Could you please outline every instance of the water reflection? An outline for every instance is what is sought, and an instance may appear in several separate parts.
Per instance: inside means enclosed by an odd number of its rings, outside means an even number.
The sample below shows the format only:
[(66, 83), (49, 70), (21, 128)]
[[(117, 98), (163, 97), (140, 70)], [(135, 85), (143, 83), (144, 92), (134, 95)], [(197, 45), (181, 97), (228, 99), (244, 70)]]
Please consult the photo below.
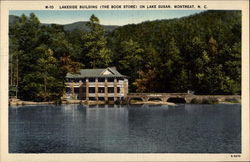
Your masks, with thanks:
[(125, 106), (123, 105), (115, 105), (101, 104), (97, 105), (99, 104), (94, 104), (92, 105), (87, 105), (84, 107), (89, 108), (120, 108)]
[(164, 153), (241, 153), (241, 104), (229, 105), (220, 104), (216, 105), (201, 105), (183, 104), (178, 106), (162, 105), (85, 105), (62, 105), (60, 106), (46, 105), (9, 107), (9, 151), (12, 153), (41, 153), (45, 152), (54, 153), (116, 153), (138, 153), (142, 152), (147, 153), (155, 153), (153, 152)]
[(91, 107), (93, 108), (87, 108), (86, 111), (86, 126), (85, 130), (91, 134), (88, 138), (88, 142), (93, 144), (92, 145), (92, 146), (96, 146), (96, 149), (102, 150), (104, 152), (113, 152), (119, 150), (120, 148), (126, 144), (126, 138), (128, 135), (128, 110), (124, 108), (123, 109), (111, 108), (96, 108)]

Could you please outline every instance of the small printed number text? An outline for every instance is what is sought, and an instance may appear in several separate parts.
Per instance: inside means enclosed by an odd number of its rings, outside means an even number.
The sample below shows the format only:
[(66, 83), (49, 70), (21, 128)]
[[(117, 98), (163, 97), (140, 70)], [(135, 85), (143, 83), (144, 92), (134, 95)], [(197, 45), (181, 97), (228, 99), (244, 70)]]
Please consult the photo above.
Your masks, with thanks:
[(241, 157), (241, 155), (231, 155), (232, 158), (237, 158)]
[(52, 5), (46, 5), (45, 8), (48, 9), (54, 9), (54, 6)]

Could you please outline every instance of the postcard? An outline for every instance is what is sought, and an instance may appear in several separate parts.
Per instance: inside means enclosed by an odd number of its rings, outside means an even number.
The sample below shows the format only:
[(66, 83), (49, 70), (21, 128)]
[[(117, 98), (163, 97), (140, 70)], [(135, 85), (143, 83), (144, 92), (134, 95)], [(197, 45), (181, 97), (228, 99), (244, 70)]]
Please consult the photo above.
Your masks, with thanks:
[(225, 1), (109, 1), (14, 1), (1, 1), (1, 48), (0, 61), (1, 149), (1, 162), (54, 161), (198, 161), (249, 161), (249, 155), (249, 2), (244, 0), (240, 1), (229, 0)]

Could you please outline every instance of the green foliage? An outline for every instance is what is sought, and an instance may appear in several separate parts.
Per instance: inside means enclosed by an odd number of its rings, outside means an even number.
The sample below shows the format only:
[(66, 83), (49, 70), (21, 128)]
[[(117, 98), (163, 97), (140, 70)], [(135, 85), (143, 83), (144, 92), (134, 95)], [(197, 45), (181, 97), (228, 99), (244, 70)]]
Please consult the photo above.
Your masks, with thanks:
[(210, 98), (206, 98), (202, 99), (202, 102), (200, 103), (205, 104), (218, 104), (219, 103), (218, 99), (211, 97)]
[[(117, 61), (119, 64), (119, 71), (124, 74), (130, 74), (131, 79), (130, 77), (131, 82), (135, 80), (138, 76), (138, 72), (142, 69), (143, 57), (143, 50), (139, 45), (139, 44), (131, 39), (128, 41), (122, 41), (120, 44), (119, 56), (120, 56)], [(132, 84), (130, 87), (133, 90), (135, 90), (135, 86), (134, 88)]]
[(189, 102), (192, 104), (201, 104), (201, 101), (196, 98), (194, 98)]
[[(126, 25), (115, 30), (109, 35), (109, 44), (114, 54), (114, 64), (119, 69), (123, 69), (124, 64), (128, 64), (131, 62), (127, 60), (121, 64), (116, 61), (124, 60), (123, 58), (121, 42), (132, 40), (137, 43), (139, 47), (143, 50), (142, 56), (142, 60), (138, 61), (137, 66), (146, 73), (150, 69), (155, 69), (154, 89), (149, 91), (162, 92), (185, 92), (192, 89), (197, 94), (241, 94), (241, 11), (207, 11), (191, 16), (177, 19), (152, 21), (145, 22), (138, 24)], [(145, 74), (143, 79), (138, 75), (132, 73), (128, 70), (124, 70), (123, 74), (130, 76), (130, 84), (139, 80), (147, 79)], [(148, 86), (142, 91), (147, 91), (150, 89)], [(131, 69), (135, 70), (129, 65)], [(141, 91), (139, 87), (138, 91)]]
[(59, 97), (58, 99), (54, 100), (54, 104), (59, 105), (63, 104), (62, 103), (62, 101)]
[(118, 99), (116, 100), (115, 100), (114, 104), (119, 105), (123, 102), (119, 99)]
[(101, 68), (106, 67), (110, 64), (111, 60), (111, 52), (107, 47), (107, 41), (105, 37), (104, 36), (104, 31), (103, 27), (98, 23), (100, 23), (98, 18), (94, 15), (93, 14), (90, 18), (90, 20), (86, 25), (90, 28), (90, 32), (87, 32), (82, 35), (82, 39), (84, 43), (83, 45), (82, 56), (82, 63), (85, 63), (86, 66), (90, 68)]
[(226, 102), (235, 103), (240, 103), (240, 101), (235, 98), (226, 98), (225, 100)]
[(193, 104), (218, 104), (219, 103), (218, 99), (217, 99), (213, 97), (208, 97), (210, 98), (205, 98), (201, 99), (193, 98), (190, 103)]
[(77, 73), (80, 68), (105, 68), (109, 66), (116, 66), (118, 70), (123, 74), (129, 76), (130, 92), (185, 92), (189, 90), (195, 91), (195, 94), (241, 94), (241, 11), (205, 11), (201, 13), (177, 19), (149, 21), (138, 24), (132, 24), (119, 27), (107, 34), (97, 17), (93, 15), (90, 18), (89, 22), (84, 24), (89, 28), (85, 31), (76, 30), (65, 31), (63, 27), (59, 25), (42, 25), (34, 14), (27, 16), (23, 15), (11, 22), (9, 30), (10, 36), (10, 57), (9, 79), (11, 87), (17, 87), (10, 90), (16, 90), (18, 98), (29, 100), (37, 100), (42, 101), (57, 100), (63, 95), (64, 89), (65, 75), (69, 72)]
[(109, 100), (105, 100), (105, 104), (110, 104), (110, 101)]
[(137, 72), (139, 73), (139, 78), (135, 80), (136, 81), (132, 84), (136, 86), (136, 92), (141, 92), (139, 93), (148, 92), (154, 92), (154, 87), (155, 89), (154, 85), (155, 87), (154, 81), (156, 78), (156, 74), (155, 69), (151, 70), (150, 68), (147, 72), (141, 71)]
[[(56, 25), (46, 26), (42, 26), (37, 18), (34, 14), (30, 14), (30, 16), (28, 17), (24, 15), (21, 16), (20, 20), (10, 27), (10, 55), (12, 59), (10, 63), (11, 63), (11, 72), (10, 76), (15, 79), (11, 79), (13, 85), (15, 82), (18, 92), (18, 98), (25, 100), (42, 101), (46, 101), (59, 100), (63, 94), (64, 90), (64, 78), (67, 72), (76, 71), (78, 63), (74, 62), (69, 62), (72, 60), (62, 62), (64, 56), (70, 58), (70, 54), (75, 52), (74, 51), (69, 42), (65, 39), (64, 32), (60, 27)], [(65, 66), (72, 66), (73, 63), (75, 64), (71, 70), (69, 67), (65, 68)]]

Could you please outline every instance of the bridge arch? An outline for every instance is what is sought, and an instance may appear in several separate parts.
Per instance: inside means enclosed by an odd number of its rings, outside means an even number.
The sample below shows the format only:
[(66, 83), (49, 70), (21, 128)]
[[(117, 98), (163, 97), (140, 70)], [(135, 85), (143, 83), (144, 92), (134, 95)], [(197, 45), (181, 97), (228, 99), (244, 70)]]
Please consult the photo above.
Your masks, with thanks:
[(141, 97), (132, 97), (128, 98), (128, 103), (132, 103), (130, 102), (134, 100), (137, 101), (143, 101), (145, 100)]
[(169, 97), (167, 100), (167, 102), (180, 103), (186, 103), (186, 101), (184, 97)]
[(148, 101), (163, 101), (163, 99), (159, 97), (149, 97)]

